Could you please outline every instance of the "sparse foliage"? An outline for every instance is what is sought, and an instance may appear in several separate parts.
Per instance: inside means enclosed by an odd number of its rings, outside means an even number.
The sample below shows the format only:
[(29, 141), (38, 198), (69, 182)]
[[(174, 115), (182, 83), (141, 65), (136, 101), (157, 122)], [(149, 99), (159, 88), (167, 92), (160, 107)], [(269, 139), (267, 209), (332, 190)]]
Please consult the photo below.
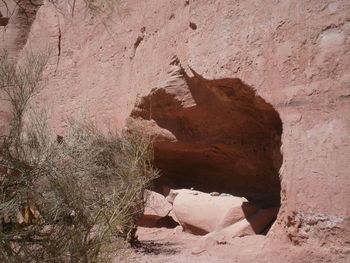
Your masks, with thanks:
[(144, 190), (154, 178), (158, 177), (158, 171), (152, 167), (153, 154), (150, 140), (136, 131), (120, 135), (111, 132), (107, 135), (98, 130), (96, 126), (85, 118), (68, 121), (68, 129), (64, 137), (54, 138), (48, 128), (45, 114), (36, 113), (31, 117), (26, 117), (30, 100), (34, 97), (40, 86), (40, 77), (46, 62), (45, 56), (36, 54), (29, 57), (23, 67), (17, 67), (4, 56), (0, 57), (0, 89), (5, 92), (13, 108), (9, 134), (1, 138), (0, 153), (0, 262), (54, 262), (86, 263), (99, 262), (106, 262), (111, 254), (123, 240), (135, 241), (135, 223), (143, 211), (143, 196)]

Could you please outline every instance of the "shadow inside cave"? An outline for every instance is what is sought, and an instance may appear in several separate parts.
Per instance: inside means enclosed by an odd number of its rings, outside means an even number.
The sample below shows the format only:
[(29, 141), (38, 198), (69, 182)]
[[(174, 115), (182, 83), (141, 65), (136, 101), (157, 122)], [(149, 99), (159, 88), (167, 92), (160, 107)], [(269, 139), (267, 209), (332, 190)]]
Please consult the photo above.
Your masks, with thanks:
[(171, 74), (168, 82), (161, 87), (152, 90), (150, 94), (142, 98), (131, 114), (131, 118), (155, 122), (157, 126), (170, 132), (174, 138), (157, 140), (154, 144), (155, 154), (155, 165), (162, 170), (162, 175), (156, 182), (156, 188), (160, 193), (162, 188), (192, 188), (206, 192), (214, 192), (229, 193), (233, 195), (246, 197), (249, 201), (263, 208), (280, 206), (280, 189), (279, 170), (282, 163), (282, 155), (280, 151), (282, 130), (282, 123), (278, 113), (271, 104), (267, 103), (262, 97), (258, 96), (253, 88), (245, 84), (239, 78), (226, 78), (210, 80), (204, 78), (192, 70), (193, 76), (189, 77), (181, 67), (177, 67)]

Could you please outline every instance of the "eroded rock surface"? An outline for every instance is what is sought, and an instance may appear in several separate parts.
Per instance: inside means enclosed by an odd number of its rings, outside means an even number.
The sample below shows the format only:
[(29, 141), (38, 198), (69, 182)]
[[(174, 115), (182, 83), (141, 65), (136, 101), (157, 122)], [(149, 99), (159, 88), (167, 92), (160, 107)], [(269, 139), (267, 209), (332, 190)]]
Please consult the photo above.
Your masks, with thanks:
[(163, 184), (173, 187), (191, 187), (207, 192), (214, 191), (225, 192), (244, 197), (261, 206), (278, 206), (280, 202), (280, 185), (278, 171), (282, 163), (282, 157), (280, 153), (280, 142), (282, 131), (282, 124), (279, 116), (272, 106), (256, 95), (254, 90), (238, 79), (225, 79), (209, 80), (205, 79), (192, 70), (193, 77), (188, 77), (177, 58), (173, 58), (166, 82), (162, 86), (154, 88), (149, 95), (140, 99), (131, 115), (133, 125), (136, 121), (149, 134), (155, 138), (155, 165), (163, 170), (163, 175), (158, 182), (159, 186)]
[[(214, 164), (194, 173), (196, 183), (201, 182), (198, 177), (208, 176), (208, 170), (213, 174), (221, 160), (232, 167), (238, 165), (229, 163), (223, 152), (240, 158), (239, 151), (245, 157), (252, 156), (238, 166), (237, 178), (249, 178), (248, 183), (257, 193), (246, 191), (250, 198), (265, 200), (264, 187), (253, 186), (251, 173), (243, 176), (243, 171), (256, 169), (250, 164), (261, 165), (247, 149), (254, 149), (255, 143), (246, 143), (247, 147), (227, 147), (228, 134), (218, 136), (210, 131), (226, 131), (219, 126), (232, 126), (232, 120), (224, 110), (220, 110), (219, 118), (226, 116), (217, 123), (215, 114), (207, 113), (215, 100), (219, 108), (227, 109), (226, 102), (212, 90), (211, 80), (240, 79), (234, 86), (249, 87), (278, 113), (283, 124), (282, 143), (283, 162), (278, 174), (279, 166), (270, 161), (263, 165), (275, 172), (258, 178), (266, 180), (279, 177), (281, 181), (281, 208), (277, 220), (268, 235), (255, 250), (253, 260), (247, 255), (253, 252), (248, 250), (233, 251), (237, 262), (282, 262), (288, 253), (289, 262), (349, 262), (350, 227), (348, 198), (350, 194), (349, 163), (350, 62), (350, 5), (349, 0), (263, 1), (204, 0), (200, 1), (126, 0), (124, 6), (111, 15), (111, 21), (106, 28), (106, 20), (86, 15), (82, 1), (78, 1), (73, 18), (68, 4), (57, 10), (47, 1), (38, 11), (32, 27), (22, 25), (28, 38), (24, 51), (47, 46), (52, 46), (51, 57), (45, 74), (49, 79), (40, 95), (39, 104), (49, 105), (51, 114), (50, 123), (58, 134), (64, 133), (66, 116), (74, 115), (80, 108), (85, 108), (101, 127), (122, 129), (134, 108), (136, 99), (155, 95), (169, 102), (176, 113), (165, 116), (158, 112), (157, 120), (147, 115), (146, 120), (153, 125), (151, 133), (155, 131), (164, 138), (164, 143), (159, 145), (158, 150), (163, 156), (158, 155), (166, 171), (177, 171), (165, 158), (167, 152), (172, 159), (178, 161), (183, 172), (196, 163), (202, 165), (206, 159), (213, 161), (215, 156), (220, 156)], [(178, 91), (164, 92), (164, 83), (169, 83), (169, 73), (174, 65), (169, 65), (174, 55), (178, 57), (189, 78), (204, 83), (203, 94), (199, 99), (208, 102), (200, 107), (190, 99), (185, 106), (177, 98), (178, 108), (173, 106), (174, 98)], [(247, 117), (247, 123), (238, 123), (243, 127), (254, 127), (267, 122), (236, 113), (231, 116)], [(247, 107), (245, 102), (242, 108), (247, 113), (261, 113), (261, 106)], [(212, 126), (210, 129), (197, 126), (209, 118), (202, 118), (208, 114)], [(16, 39), (9, 30), (1, 34), (2, 40)], [(197, 87), (182, 80), (173, 89), (182, 90), (181, 85)], [(282, 244), (287, 248), (281, 253), (274, 249)], [(163, 86), (163, 91), (153, 94), (150, 90)], [(3, 121), (5, 112), (0, 112), (3, 130), (6, 125)], [(249, 130), (245, 131), (249, 140), (254, 139)], [(227, 128), (236, 135), (239, 129)], [(160, 121), (165, 121), (166, 128), (159, 126)], [(191, 124), (197, 113), (200, 119)], [(192, 75), (190, 68), (194, 69), (199, 75)], [(274, 159), (270, 153), (264, 160)], [(187, 176), (183, 181), (187, 184), (191, 178)], [(199, 141), (198, 152), (193, 147)], [(194, 129), (192, 140), (189, 128)], [(217, 180), (211, 179), (210, 184), (216, 184)], [(188, 128), (183, 135), (181, 127)]]

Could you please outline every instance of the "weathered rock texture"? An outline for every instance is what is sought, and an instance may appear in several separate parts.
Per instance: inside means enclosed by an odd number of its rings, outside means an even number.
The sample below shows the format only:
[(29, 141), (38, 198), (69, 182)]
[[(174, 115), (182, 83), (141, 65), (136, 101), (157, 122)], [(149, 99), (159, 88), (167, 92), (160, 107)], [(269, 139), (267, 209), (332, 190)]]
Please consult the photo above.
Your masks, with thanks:
[(38, 10), (42, 3), (42, 0), (36, 0), (32, 1), (33, 5), (28, 1), (18, 1), (9, 0), (0, 2), (0, 48), (1, 50), (5, 49), (11, 57), (16, 57), (22, 49), (26, 43), (31, 29), (32, 24), (36, 18), (36, 14)]
[(282, 130), (282, 124), (278, 114), (271, 105), (267, 103), (260, 97), (256, 96), (254, 90), (243, 83), (238, 79), (227, 79), (207, 80), (200, 76), (192, 70), (193, 77), (188, 77), (176, 58), (172, 62), (165, 84), (152, 90), (150, 95), (143, 97), (137, 104), (131, 115), (135, 122), (150, 134), (155, 135), (155, 165), (162, 169), (163, 175), (157, 183), (161, 185), (169, 185), (173, 187), (191, 187), (208, 192), (213, 191), (225, 192), (240, 196), (245, 196), (251, 201), (262, 206), (278, 206), (280, 201), (280, 185), (278, 171), (282, 163), (282, 157), (280, 153), (280, 146)]
[[(182, 0), (174, 1), (152, 0), (129, 0), (102, 23), (102, 18), (94, 18), (83, 10), (83, 6), (79, 0), (73, 18), (68, 3), (58, 10), (46, 2), (39, 10), (30, 31), (25, 49), (38, 48), (49, 45), (53, 48), (46, 74), (49, 78), (45, 89), (41, 92), (40, 103), (51, 106), (51, 124), (60, 135), (65, 129), (64, 119), (82, 108), (89, 112), (101, 127), (123, 128), (134, 107), (136, 98), (162, 96), (171, 103), (175, 101), (168, 91), (158, 94), (150, 91), (168, 82), (172, 58), (177, 56), (189, 80), (203, 82), (212, 88), (211, 80), (234, 79), (236, 84), (229, 84), (229, 90), (251, 94), (254, 88), (256, 98), (240, 101), (234, 97), (238, 104), (244, 104), (245, 114), (232, 113), (232, 118), (239, 117), (241, 127), (254, 127), (258, 130), (277, 135), (281, 129), (274, 125), (259, 127), (271, 122), (276, 110), (283, 124), (282, 141), (283, 163), (279, 172), (281, 183), (281, 208), (276, 222), (269, 233), (264, 249), (259, 250), (261, 261), (273, 262), (273, 257), (264, 256), (264, 251), (278, 244), (290, 242), (294, 245), (287, 250), (293, 262), (345, 262), (349, 260), (350, 228), (349, 211), (350, 181), (349, 177), (350, 163), (350, 87), (350, 4), (348, 0), (282, 0), (267, 0), (263, 2), (254, 0)], [(169, 105), (171, 109), (177, 109), (176, 114), (164, 113), (170, 117), (166, 121), (158, 111), (154, 125), (165, 138), (173, 137), (173, 146), (168, 141), (158, 148), (162, 156), (156, 159), (171, 173), (176, 171), (166, 159), (165, 153), (169, 151), (181, 167), (204, 164), (206, 147), (212, 144), (220, 144), (219, 148), (209, 148), (211, 161), (216, 151), (221, 152), (231, 135), (225, 135), (218, 141), (213, 132), (234, 123), (225, 110), (230, 108), (222, 102), (223, 111), (213, 113), (215, 107), (203, 107), (201, 118), (209, 113), (210, 122), (212, 134), (203, 126), (205, 119), (197, 120), (198, 104), (194, 109)], [(278, 162), (272, 157), (275, 147), (266, 149), (269, 154), (263, 157), (267, 162), (259, 173), (256, 182), (256, 189), (261, 194), (260, 184), (266, 185), (263, 179), (269, 180), (277, 177)], [(242, 178), (244, 171), (256, 171), (255, 165), (261, 165), (249, 151), (256, 143), (249, 142), (239, 149), (245, 157), (239, 170), (234, 174)], [(171, 123), (178, 116), (185, 120), (185, 128), (194, 128), (193, 139), (189, 130), (184, 137)], [(200, 140), (199, 155), (191, 146)], [(212, 172), (220, 165), (211, 163), (206, 168)], [(256, 136), (248, 130), (245, 139), (254, 140)], [(219, 159), (216, 164), (226, 165), (229, 159)], [(13, 39), (13, 34), (8, 31), (1, 37)], [(237, 147), (230, 147), (227, 151), (235, 156)], [(248, 184), (255, 182), (251, 174), (247, 174)], [(259, 114), (269, 120), (262, 120), (249, 114)], [(264, 114), (260, 105), (268, 107), (269, 114)], [(224, 94), (227, 89), (225, 82), (225, 88), (216, 88)], [(214, 95), (210, 95), (209, 103), (213, 103)], [(214, 115), (223, 120), (216, 123)], [(162, 128), (158, 123), (168, 121)], [(203, 172), (203, 176), (209, 177), (209, 172)], [(182, 155), (193, 160), (181, 159)], [(245, 116), (248, 122), (241, 123)], [(203, 144), (203, 134), (207, 142)], [(192, 74), (191, 68), (198, 74)], [(197, 87), (189, 83), (188, 87)]]

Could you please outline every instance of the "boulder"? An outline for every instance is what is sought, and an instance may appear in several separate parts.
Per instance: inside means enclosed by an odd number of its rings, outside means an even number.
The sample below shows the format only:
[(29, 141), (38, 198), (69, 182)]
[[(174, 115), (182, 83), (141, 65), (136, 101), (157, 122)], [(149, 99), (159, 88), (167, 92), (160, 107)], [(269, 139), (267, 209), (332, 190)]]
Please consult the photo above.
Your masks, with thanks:
[(209, 194), (192, 190), (183, 189), (171, 191), (178, 193), (173, 201), (173, 210), (177, 219), (183, 227), (186, 232), (189, 232), (194, 234), (203, 235), (213, 231), (221, 229), (253, 214), (257, 209), (250, 205), (245, 198), (242, 198), (229, 195), (221, 196), (213, 196)]
[(150, 227), (154, 227), (160, 219), (165, 217), (168, 216), (172, 209), (172, 208), (171, 204), (167, 201), (166, 200), (164, 196), (158, 193), (149, 190), (145, 190), (145, 207), (143, 219), (139, 220), (138, 225), (146, 226)]
[(172, 210), (171, 210), (168, 215), (170, 217), (177, 223), (180, 224), (180, 223), (176, 216), (174, 211)]
[[(211, 248), (216, 245), (230, 243), (231, 239), (237, 237), (241, 237), (258, 234), (262, 233), (273, 221), (276, 217), (278, 212), (278, 208), (271, 208), (269, 209), (264, 209), (258, 210), (258, 212), (231, 225), (230, 225), (223, 229), (214, 231), (206, 235), (201, 238), (193, 249), (191, 254), (199, 254)], [(227, 213), (231, 216), (235, 216), (235, 213)]]
[(240, 220), (240, 221), (225, 228), (220, 231), (226, 238), (228, 241), (230, 238), (239, 237), (250, 235), (260, 234), (276, 219), (279, 208), (270, 208), (268, 209), (261, 209), (255, 214), (244, 219)]
[(173, 204), (174, 200), (178, 194), (179, 193), (175, 190), (170, 190), (168, 196), (167, 194), (166, 200), (171, 204)]
[(252, 205), (248, 202), (243, 202), (240, 207), (232, 207), (228, 209), (226, 213), (222, 218), (216, 229), (216, 230), (220, 230), (225, 228), (247, 217), (249, 217), (253, 215), (258, 212), (259, 209), (255, 206)]

